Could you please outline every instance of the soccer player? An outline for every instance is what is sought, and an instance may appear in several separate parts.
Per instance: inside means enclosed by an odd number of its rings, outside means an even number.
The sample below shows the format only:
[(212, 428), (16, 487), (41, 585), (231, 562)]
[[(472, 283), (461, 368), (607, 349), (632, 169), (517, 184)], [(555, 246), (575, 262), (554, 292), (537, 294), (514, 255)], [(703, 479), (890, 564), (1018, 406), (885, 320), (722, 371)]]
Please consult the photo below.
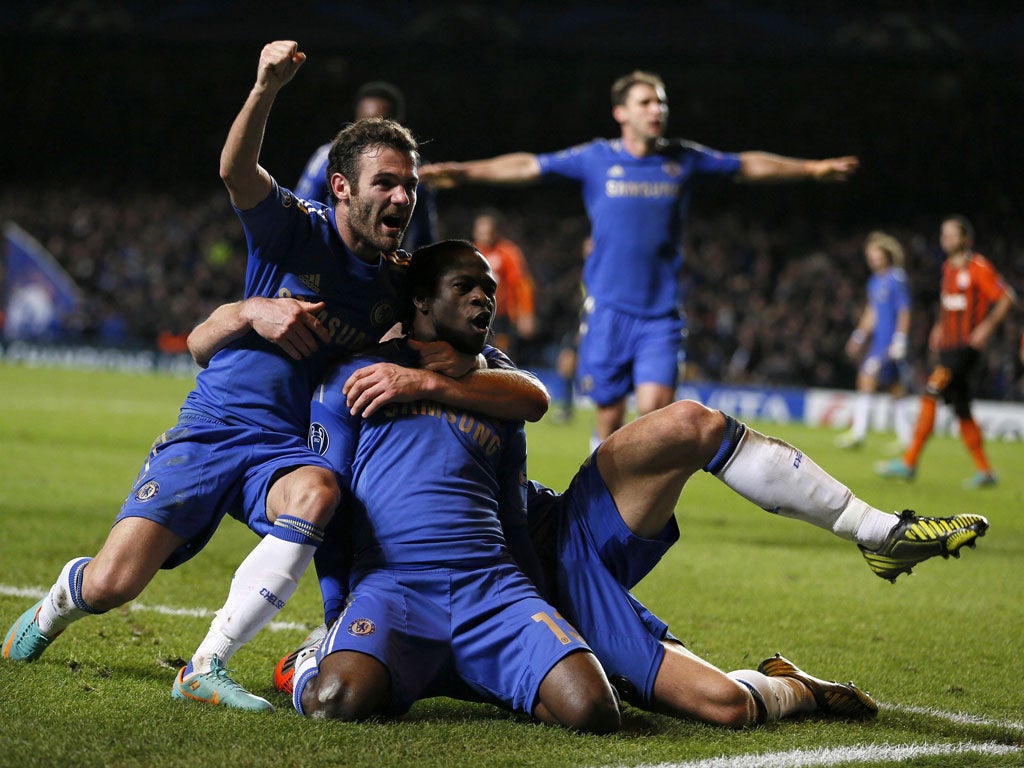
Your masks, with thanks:
[[(357, 90), (354, 101), (354, 120), (375, 117), (387, 118), (405, 124), (405, 96), (398, 87), (386, 81), (372, 81), (364, 84)], [(410, 251), (433, 242), (437, 239), (436, 195), (428, 185), (420, 185), (417, 189), (417, 202), (402, 241), (403, 249)], [(331, 141), (319, 146), (308, 160), (294, 189), (295, 195), (301, 199), (319, 201), (330, 205), (334, 204), (330, 187), (328, 170)]]
[[(397, 308), (406, 306), (404, 255), (395, 254), (416, 200), (417, 143), (398, 123), (381, 119), (362, 121), (339, 133), (332, 148), (331, 177), (336, 207), (300, 200), (279, 185), (258, 162), (263, 133), (274, 98), (306, 59), (294, 41), (276, 41), (263, 47), (256, 82), (230, 130), (221, 157), (221, 174), (250, 243), (244, 301), (218, 308), (192, 342), (197, 358), (207, 364), (184, 402), (177, 425), (157, 438), (103, 546), (95, 557), (76, 557), (66, 564), (48, 594), (15, 621), (3, 640), (2, 657), (32, 661), (71, 623), (88, 615), (105, 612), (135, 598), (161, 568), (172, 568), (188, 560), (204, 546), (225, 514), (238, 518), (264, 538), (235, 572), (227, 602), (217, 615), (209, 635), (173, 685), (172, 696), (252, 710), (272, 710), (270, 703), (246, 691), (225, 673), (225, 661), (284, 606), (309, 562), (342, 495), (332, 466), (306, 447), (310, 396), (331, 358), (376, 342), (395, 323)], [(473, 372), (434, 395), (452, 405), (486, 407), (497, 402), (494, 391), (500, 384), (505, 397), (497, 414), (516, 413), (522, 418), (539, 418), (546, 408), (546, 392), (521, 375), (490, 374), (481, 383)], [(451, 357), (461, 374), (480, 363), (471, 356)], [(207, 345), (204, 332), (217, 339)]]
[(909, 444), (909, 431), (902, 413), (902, 398), (905, 393), (907, 340), (910, 326), (910, 296), (906, 274), (903, 269), (904, 251), (898, 240), (882, 231), (869, 233), (864, 245), (864, 255), (871, 274), (867, 284), (867, 303), (846, 346), (846, 352), (854, 360), (860, 359), (856, 383), (857, 395), (850, 429), (836, 438), (836, 446), (843, 448), (856, 448), (862, 445), (867, 434), (872, 398), (881, 385), (892, 397), (895, 428), (901, 445), (905, 447)]
[[(624, 426), (599, 447), (561, 495), (536, 483), (529, 484), (527, 504), (533, 551), (525, 551), (517, 529), (507, 533), (512, 552), (551, 603), (587, 638), (604, 668), (627, 699), (647, 708), (736, 728), (800, 712), (814, 711), (845, 717), (871, 717), (877, 709), (869, 697), (855, 687), (816, 679), (777, 655), (754, 669), (725, 674), (685, 649), (668, 632), (666, 626), (628, 593), (679, 536), (674, 511), (685, 483), (699, 468), (712, 474), (736, 492), (770, 512), (816, 525), (858, 544), (874, 573), (891, 580), (929, 557), (955, 555), (985, 532), (988, 522), (977, 514), (947, 518), (919, 518), (907, 511), (898, 517), (869, 506), (791, 445), (759, 433), (725, 415), (692, 401), (679, 401)], [(304, 647), (281, 659), (275, 672), (276, 686), (294, 693), (295, 674), (315, 676), (340, 636), (345, 641), (363, 614), (347, 609), (340, 624), (335, 621), (346, 599), (345, 570), (337, 564), (320, 572), (327, 624), (333, 627), (325, 642), (322, 631), (313, 633)], [(338, 414), (345, 415), (349, 402), (337, 402), (341, 373), (318, 392), (310, 438), (333, 462), (350, 463), (338, 443)], [(384, 697), (392, 678), (382, 673), (361, 682), (330, 680), (329, 691), (345, 685), (367, 685)], [(444, 421), (455, 418), (441, 409), (418, 405), (411, 412)], [(370, 548), (386, 548), (389, 529), (378, 528)], [(352, 474), (359, 479), (366, 470), (357, 453)], [(404, 406), (385, 406), (384, 412), (408, 413)], [(324, 563), (333, 550), (325, 546), (317, 556)], [(314, 694), (295, 694), (299, 708)], [(413, 534), (403, 528), (393, 534), (396, 539)], [(376, 453), (384, 444), (383, 437), (371, 447)]]
[(953, 215), (941, 222), (940, 245), (947, 258), (943, 263), (939, 314), (929, 336), (929, 348), (938, 355), (938, 363), (931, 372), (921, 404), (911, 443), (902, 457), (876, 465), (876, 472), (883, 477), (913, 479), (922, 450), (933, 431), (939, 397), (952, 406), (959, 423), (960, 436), (975, 465), (976, 473), (964, 482), (964, 488), (970, 490), (993, 486), (998, 482), (984, 451), (982, 432), (971, 413), (972, 379), (983, 351), (997, 328), (1017, 301), (1014, 291), (985, 257), (973, 250), (974, 230), (968, 219), (960, 215)]
[[(320, 578), (343, 586), (335, 593), (347, 596), (343, 613), (312, 656), (295, 671), (293, 701), (299, 713), (347, 720), (403, 713), (419, 699), (464, 689), (472, 697), (577, 730), (602, 733), (617, 729), (620, 713), (610, 684), (583, 640), (537, 592), (510, 554), (510, 545), (529, 553), (526, 524), (525, 436), (522, 421), (495, 420), (469, 410), (450, 408), (430, 398), (392, 401), (368, 417), (355, 415), (346, 393), (351, 377), (375, 363), (371, 376), (383, 371), (410, 378), (433, 374), (417, 370), (417, 356), (404, 339), (388, 342), (378, 352), (344, 360), (316, 391), (311, 410), (310, 444), (336, 467), (352, 499), (336, 525), (346, 532), (341, 540), (353, 553), (351, 565), (341, 570), (321, 570), (328, 548), (318, 558)], [(494, 316), (496, 280), (485, 258), (467, 241), (446, 241), (415, 251), (408, 275), (414, 304), (409, 333), (418, 342), (442, 340), (468, 355), (482, 352)], [(509, 365), (507, 358), (490, 348), (496, 365)], [(332, 602), (330, 611), (341, 611), (340, 602)]]
[(855, 157), (814, 160), (794, 159), (758, 151), (725, 154), (688, 141), (664, 138), (669, 111), (663, 80), (655, 74), (637, 71), (616, 80), (611, 89), (612, 115), (622, 132), (615, 140), (598, 139), (563, 151), (541, 154), (518, 152), (478, 161), (431, 164), (421, 167), (421, 178), (442, 187), (463, 183), (520, 184), (539, 179), (567, 178), (579, 181), (592, 229), (593, 251), (582, 268), (587, 300), (581, 324), (577, 378), (582, 393), (590, 396), (597, 406), (594, 445), (624, 424), (628, 394), (635, 393), (636, 409), (642, 416), (674, 400), (683, 328), (680, 307), (679, 278), (683, 224), (693, 184), (699, 176), (714, 175), (752, 181), (805, 179), (844, 180), (859, 164)]
[(534, 285), (526, 259), (518, 245), (501, 233), (501, 214), (495, 209), (484, 209), (475, 216), (472, 227), (474, 245), (489, 262), (498, 282), (497, 297), (497, 311), (492, 329), (494, 345), (512, 359), (520, 361), (520, 341), (529, 341), (535, 334)]

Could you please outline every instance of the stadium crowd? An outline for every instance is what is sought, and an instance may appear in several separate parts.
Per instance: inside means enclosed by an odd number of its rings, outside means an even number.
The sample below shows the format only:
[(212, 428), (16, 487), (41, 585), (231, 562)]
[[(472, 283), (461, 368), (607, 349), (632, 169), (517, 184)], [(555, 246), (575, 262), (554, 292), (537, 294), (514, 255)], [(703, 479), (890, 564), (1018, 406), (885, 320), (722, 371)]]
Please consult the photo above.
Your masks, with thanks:
[[(813, 221), (793, 211), (770, 222), (739, 212), (708, 214), (695, 211), (688, 227), (683, 281), (688, 328), (685, 378), (740, 384), (852, 388), (856, 367), (843, 350), (865, 301), (864, 286), (868, 274), (861, 248), (871, 226), (841, 228)], [(62, 341), (137, 348), (157, 346), (166, 353), (184, 352), (184, 336), (218, 304), (235, 299), (245, 262), (245, 238), (220, 188), (190, 197), (173, 193), (80, 194), (66, 189), (7, 190), (0, 197), (0, 220), (16, 222), (51, 253), (81, 289), (83, 301)], [(546, 205), (504, 207), (504, 233), (522, 247), (536, 284), (537, 335), (520, 349), (526, 367), (551, 367), (560, 347), (573, 335), (582, 298), (579, 282), (587, 223), (583, 213), (565, 213)], [(909, 357), (917, 390), (928, 370), (927, 335), (936, 313), (942, 253), (938, 246), (938, 221), (944, 213), (886, 229), (904, 244), (913, 299)], [(1023, 321), (1012, 313), (989, 349), (979, 398), (1024, 401), (1024, 379), (1019, 352)], [(1024, 229), (999, 221), (976, 218), (977, 250), (987, 256), (1018, 290), (1024, 289)], [(474, 210), (459, 202), (439, 207), (442, 237), (470, 237)]]

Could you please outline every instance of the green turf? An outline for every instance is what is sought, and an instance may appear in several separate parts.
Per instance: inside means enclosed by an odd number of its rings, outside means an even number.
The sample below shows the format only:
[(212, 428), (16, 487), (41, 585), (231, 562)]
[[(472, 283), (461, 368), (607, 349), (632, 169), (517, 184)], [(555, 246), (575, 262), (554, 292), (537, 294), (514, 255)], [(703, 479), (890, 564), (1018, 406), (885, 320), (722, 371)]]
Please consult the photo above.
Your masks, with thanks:
[[(692, 649), (724, 669), (753, 666), (777, 650), (818, 675), (855, 680), (884, 704), (879, 719), (869, 725), (794, 720), (744, 732), (731, 732), (628, 709), (623, 733), (608, 737), (582, 736), (531, 724), (490, 707), (439, 700), (422, 702), (401, 722), (349, 724), (305, 720), (271, 685), (272, 666), (318, 619), (316, 582), (307, 577), (279, 620), (301, 626), (265, 630), (232, 660), (235, 677), (279, 707), (272, 716), (254, 716), (170, 700), (169, 691), (176, 668), (204, 635), (210, 617), (172, 616), (146, 609), (153, 606), (213, 610), (222, 603), (234, 568), (257, 540), (244, 527), (227, 520), (206, 550), (182, 568), (159, 575), (134, 605), (74, 624), (36, 664), (0, 663), (0, 766), (335, 766), (636, 766), (785, 751), (880, 745), (1000, 743), (1022, 745), (1024, 657), (1021, 646), (1024, 581), (1024, 481), (1017, 476), (1023, 446), (1001, 442), (988, 447), (1002, 481), (998, 487), (970, 494), (959, 487), (971, 468), (959, 442), (939, 437), (929, 445), (915, 484), (876, 479), (870, 469), (892, 438), (878, 434), (858, 453), (832, 448), (834, 433), (797, 426), (759, 425), (797, 445), (868, 500), (885, 509), (915, 508), (924, 514), (984, 513), (993, 525), (988, 535), (958, 561), (928, 562), (894, 585), (872, 576), (855, 547), (817, 529), (761, 512), (703, 473), (691, 480), (678, 510), (683, 539), (635, 591)], [(154, 437), (172, 424), (190, 380), (0, 366), (0, 632), (34, 601), (27, 594), (47, 588), (67, 559), (97, 550)], [(584, 411), (569, 426), (544, 422), (530, 427), (531, 474), (561, 489), (585, 454), (591, 419)], [(999, 756), (941, 755), (900, 762), (901, 766), (1011, 766), (1024, 764), (1024, 751)], [(894, 765), (880, 760), (855, 765)]]

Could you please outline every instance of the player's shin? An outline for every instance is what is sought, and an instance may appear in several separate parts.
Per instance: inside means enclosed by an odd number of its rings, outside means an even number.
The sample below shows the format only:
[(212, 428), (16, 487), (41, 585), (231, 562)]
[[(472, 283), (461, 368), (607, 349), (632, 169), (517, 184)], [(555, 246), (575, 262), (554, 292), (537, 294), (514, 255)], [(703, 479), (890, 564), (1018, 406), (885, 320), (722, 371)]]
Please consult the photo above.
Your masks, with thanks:
[[(841, 538), (869, 547), (879, 546), (896, 522), (895, 516), (872, 507), (853, 495), (851, 491), (796, 448), (777, 438), (768, 437), (728, 417), (722, 448), (706, 469), (733, 490), (766, 511), (807, 522), (830, 531)], [(730, 422), (739, 426), (730, 430)]]
[(308, 566), (323, 536), (322, 530), (305, 523), (301, 534), (290, 524), (292, 519), (282, 516), (271, 531), (253, 550), (235, 572), (226, 602), (216, 615), (208, 633), (193, 657), (189, 673), (209, 671), (212, 658), (216, 657), (225, 665), (234, 653), (277, 615), (296, 590), (299, 579)]

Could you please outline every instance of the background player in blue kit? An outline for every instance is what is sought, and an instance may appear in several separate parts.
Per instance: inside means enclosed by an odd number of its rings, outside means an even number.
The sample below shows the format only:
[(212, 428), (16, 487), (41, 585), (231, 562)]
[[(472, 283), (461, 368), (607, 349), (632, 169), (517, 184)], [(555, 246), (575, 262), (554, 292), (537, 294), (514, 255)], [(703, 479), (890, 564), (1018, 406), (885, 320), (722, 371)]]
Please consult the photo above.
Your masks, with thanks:
[(843, 448), (855, 448), (861, 446), (867, 434), (873, 394), (882, 386), (892, 397), (894, 420), (897, 438), (904, 449), (909, 443), (912, 426), (903, 416), (901, 406), (907, 375), (906, 353), (911, 314), (911, 302), (907, 276), (903, 269), (904, 253), (899, 241), (887, 233), (875, 231), (867, 236), (864, 246), (865, 259), (871, 273), (867, 285), (867, 303), (846, 346), (847, 355), (860, 361), (856, 383), (858, 395), (855, 400), (851, 428), (836, 438), (836, 446)]
[[(354, 120), (375, 117), (391, 119), (405, 124), (405, 98), (399, 87), (384, 81), (373, 81), (364, 84), (357, 90), (354, 101)], [(417, 188), (417, 202), (402, 241), (403, 249), (410, 251), (433, 242), (437, 239), (436, 204), (435, 193), (426, 185)], [(334, 203), (328, 180), (328, 161), (331, 142), (319, 146), (308, 161), (294, 189), (296, 196), (303, 199), (319, 201), (330, 205)]]
[[(67, 562), (49, 593), (22, 614), (4, 637), (3, 657), (32, 661), (71, 623), (87, 615), (105, 612), (136, 597), (160, 568), (176, 567), (204, 547), (225, 513), (240, 519), (264, 538), (235, 572), (230, 593), (208, 636), (172, 688), (172, 696), (254, 710), (273, 709), (267, 701), (250, 694), (227, 676), (223, 666), (232, 653), (276, 614), (292, 594), (341, 498), (333, 467), (306, 446), (310, 395), (331, 358), (376, 342), (396, 321), (396, 308), (406, 306), (405, 257), (394, 254), (415, 203), (417, 146), (409, 131), (391, 120), (362, 121), (339, 134), (331, 150), (332, 186), (339, 203), (333, 208), (299, 199), (278, 185), (258, 161), (263, 134), (274, 97), (306, 59), (293, 41), (268, 43), (261, 53), (256, 82), (230, 130), (221, 157), (221, 174), (250, 245), (244, 301), (218, 309), (206, 324), (217, 345), (197, 342), (196, 355), (204, 364), (174, 426), (157, 439), (103, 546), (94, 558), (80, 557)], [(539, 418), (546, 406), (546, 394), (539, 385), (528, 392), (517, 374), (499, 416), (509, 411)], [(462, 404), (475, 385), (475, 374), (436, 396)], [(459, 374), (478, 364), (472, 356), (461, 355)], [(493, 402), (494, 376), (482, 386)]]
[(657, 75), (636, 71), (617, 80), (612, 87), (612, 115), (622, 130), (620, 139), (599, 139), (559, 152), (542, 154), (512, 153), (484, 160), (423, 165), (420, 177), (441, 187), (462, 183), (515, 184), (558, 177), (579, 181), (592, 230), (593, 250), (583, 267), (583, 280), (587, 295), (580, 331), (577, 379), (581, 392), (591, 397), (597, 405), (595, 444), (624, 424), (628, 394), (635, 392), (637, 410), (642, 416), (674, 400), (683, 322), (680, 313), (679, 275), (683, 226), (694, 179), (706, 174), (752, 181), (802, 179), (829, 180), (846, 178), (859, 164), (855, 157), (813, 160), (787, 158), (763, 152), (722, 153), (688, 141), (664, 139), (669, 107), (663, 82)]
[[(499, 421), (468, 410), (449, 408), (429, 398), (392, 401), (367, 418), (353, 415), (343, 391), (351, 373), (367, 366), (398, 368), (408, 377), (434, 376), (417, 368), (417, 356), (404, 339), (342, 362), (316, 391), (311, 410), (310, 444), (335, 466), (352, 494), (335, 525), (345, 531), (342, 541), (354, 553), (339, 571), (326, 566), (326, 559), (339, 553), (325, 547), (318, 559), (318, 572), (345, 598), (344, 610), (318, 648), (295, 672), (293, 700), (299, 713), (345, 719), (402, 714), (418, 699), (458, 691), (553, 724), (594, 732), (616, 730), (620, 715), (611, 686), (584, 642), (541, 597), (511, 556), (510, 547), (529, 553), (526, 526), (525, 436), (522, 421)], [(444, 340), (470, 355), (482, 351), (494, 316), (496, 280), (486, 259), (467, 241), (446, 241), (416, 251), (408, 272), (415, 310), (406, 327), (417, 341)], [(494, 365), (510, 365), (505, 356), (491, 348)], [(327, 613), (341, 613), (341, 602), (327, 602)]]

